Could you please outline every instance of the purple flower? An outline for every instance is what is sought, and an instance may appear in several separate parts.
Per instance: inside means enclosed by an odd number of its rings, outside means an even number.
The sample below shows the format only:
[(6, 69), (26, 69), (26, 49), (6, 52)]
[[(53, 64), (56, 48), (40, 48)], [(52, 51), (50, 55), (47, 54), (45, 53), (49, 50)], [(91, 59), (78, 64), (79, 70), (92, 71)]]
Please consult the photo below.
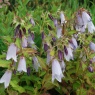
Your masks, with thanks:
[(47, 51), (49, 47), (45, 42), (44, 46), (44, 50)]
[(95, 44), (92, 42), (91, 41), (89, 46), (91, 50), (95, 52)]
[(13, 43), (11, 43), (8, 49), (6, 57), (6, 60), (8, 60), (12, 58), (15, 62), (17, 62), (17, 58), (16, 54), (17, 48), (15, 44)]
[(28, 44), (27, 43), (27, 38), (24, 36), (23, 35), (22, 42), (22, 47), (25, 48), (26, 48)]
[(1, 78), (0, 81), (0, 83), (4, 83), (5, 88), (7, 88), (9, 85), (12, 75), (12, 71), (11, 70), (7, 70)]
[(41, 35), (42, 39), (42, 41), (45, 37), (44, 33), (43, 31)]
[(61, 50), (58, 50), (58, 57), (61, 61), (63, 58), (63, 54)]
[(64, 76), (62, 73), (61, 67), (60, 64), (57, 59), (54, 59), (52, 62), (52, 81), (53, 83), (55, 79), (60, 82), (61, 82), (61, 80)]
[(27, 72), (26, 64), (25, 57), (21, 56), (19, 61), (17, 71), (22, 72), (22, 71)]
[(52, 38), (53, 42), (56, 42), (56, 38), (54, 37)]
[(35, 22), (33, 18), (32, 19), (31, 17), (30, 22), (33, 26), (35, 26)]
[(66, 46), (64, 46), (64, 51), (66, 55), (68, 55), (68, 51)]
[(31, 68), (29, 66), (27, 69), (27, 75), (29, 76), (31, 73)]
[(89, 72), (93, 72), (93, 70), (92, 66), (89, 66), (88, 69)]

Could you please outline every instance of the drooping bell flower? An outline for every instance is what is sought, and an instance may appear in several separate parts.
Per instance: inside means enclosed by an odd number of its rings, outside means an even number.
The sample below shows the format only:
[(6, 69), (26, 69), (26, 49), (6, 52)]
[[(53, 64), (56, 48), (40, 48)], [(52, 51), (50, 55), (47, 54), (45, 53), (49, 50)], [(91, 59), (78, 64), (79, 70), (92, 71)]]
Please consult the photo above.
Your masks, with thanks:
[(27, 72), (26, 63), (25, 57), (23, 56), (21, 56), (19, 61), (17, 71), (21, 72), (24, 71), (22, 72)]
[(66, 23), (65, 17), (63, 12), (60, 13), (61, 24), (62, 26), (65, 22)]
[(46, 51), (50, 48), (49, 47), (45, 42), (44, 47), (44, 51)]
[(25, 48), (26, 48), (28, 44), (27, 43), (27, 39), (24, 35), (22, 38), (22, 47)]
[(57, 28), (57, 38), (63, 37), (62, 36), (62, 27), (60, 26), (55, 27)]
[(2, 77), (1, 76), (0, 83), (4, 83), (4, 87), (7, 88), (9, 85), (12, 75), (12, 71), (10, 70), (6, 70), (6, 71)]
[(93, 23), (92, 22), (91, 20), (89, 23), (88, 21), (88, 32), (92, 33), (95, 32), (95, 27)]
[(62, 60), (60, 63), (60, 65), (63, 73), (65, 70), (65, 66), (66, 68), (65, 62)]
[(15, 62), (17, 62), (17, 58), (16, 54), (17, 48), (15, 44), (13, 43), (12, 42), (8, 48), (7, 55), (6, 56), (6, 60), (8, 60), (12, 58)]
[(67, 61), (70, 61), (71, 58), (73, 61), (73, 52), (71, 48), (69, 47), (65, 47), (64, 50), (64, 56)]
[(33, 26), (35, 26), (35, 22), (33, 18), (32, 19), (31, 17), (30, 22)]
[(40, 65), (36, 56), (34, 56), (32, 62), (33, 62), (33, 66), (36, 71), (37, 73), (38, 71), (38, 67), (39, 69)]
[(29, 76), (31, 73), (31, 68), (29, 66), (27, 69), (27, 75)]
[(52, 38), (53, 42), (56, 42), (56, 38), (54, 37)]
[(79, 46), (78, 45), (76, 40), (73, 36), (71, 40), (69, 40), (70, 47), (73, 49), (75, 49)]
[(58, 23), (57, 19), (54, 19), (53, 21), (54, 23), (55, 28), (58, 24)]
[(60, 82), (61, 82), (61, 80), (64, 76), (62, 73), (61, 67), (60, 64), (57, 59), (53, 59), (52, 64), (52, 81), (53, 83), (55, 79)]
[(89, 46), (91, 50), (95, 52), (95, 44), (92, 42), (91, 41)]
[(49, 65), (51, 60), (52, 60), (53, 57), (50, 55), (50, 51), (48, 49), (47, 54), (47, 60), (46, 61), (47, 65)]
[(63, 52), (60, 50), (58, 50), (58, 56), (59, 60), (61, 60), (62, 62), (63, 56)]
[(45, 37), (44, 32), (42, 32), (41, 35), (42, 41)]
[(93, 72), (93, 67), (91, 66), (89, 66), (88, 69), (89, 72)]

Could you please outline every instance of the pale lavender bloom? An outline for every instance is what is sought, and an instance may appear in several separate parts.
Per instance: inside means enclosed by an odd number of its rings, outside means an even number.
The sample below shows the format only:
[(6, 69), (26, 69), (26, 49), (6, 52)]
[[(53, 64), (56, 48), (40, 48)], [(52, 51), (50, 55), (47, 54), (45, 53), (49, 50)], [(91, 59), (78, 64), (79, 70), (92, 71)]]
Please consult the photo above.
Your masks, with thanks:
[(35, 22), (33, 18), (32, 19), (31, 17), (30, 22), (33, 26), (35, 26)]
[(92, 42), (90, 42), (90, 46), (89, 44), (90, 49), (94, 51), (95, 53), (95, 44)]
[(46, 59), (47, 63), (46, 61), (47, 65), (49, 65), (50, 61), (52, 60), (52, 56), (50, 55), (50, 51), (47, 51), (47, 61)]
[(60, 14), (61, 21), (61, 25), (64, 25), (62, 24), (66, 23), (64, 13), (62, 11)]
[(89, 72), (93, 72), (93, 67), (91, 66), (88, 67)]
[(73, 51), (70, 47), (66, 47), (68, 52), (68, 55), (64, 50), (64, 56), (67, 61), (70, 61), (71, 58), (73, 61)]
[(73, 37), (72, 38), (69, 42), (69, 44), (72, 49), (76, 49), (78, 46), (76, 39)]
[(55, 79), (60, 82), (61, 82), (61, 80), (64, 76), (62, 73), (61, 67), (60, 64), (57, 59), (54, 59), (52, 63), (52, 81), (53, 83)]
[(57, 38), (63, 37), (62, 36), (62, 27), (60, 26), (55, 27), (57, 28)]
[(91, 18), (87, 12), (83, 11), (82, 14), (83, 23), (86, 27), (87, 25), (90, 20), (91, 22)]
[(34, 45), (34, 42), (31, 36), (28, 36), (27, 40), (28, 44), (32, 45), (33, 43)]
[(21, 56), (19, 61), (17, 71), (22, 72), (22, 71), (27, 72), (26, 63), (25, 57)]
[(0, 83), (4, 83), (5, 88), (7, 88), (9, 85), (12, 75), (12, 71), (10, 70), (6, 70), (6, 71), (2, 77), (1, 76)]
[(12, 42), (8, 49), (6, 57), (6, 60), (8, 60), (12, 58), (15, 62), (17, 62), (17, 58), (16, 54), (17, 48), (15, 44), (13, 43)]
[(38, 67), (39, 69), (40, 65), (36, 56), (34, 56), (33, 59), (33, 66), (36, 71), (37, 73), (38, 71)]
[(58, 23), (57, 19), (54, 19), (53, 21), (54, 23), (55, 28), (58, 24)]
[(27, 38), (24, 36), (22, 39), (22, 47), (25, 48), (26, 48), (28, 44), (27, 43)]
[(89, 23), (88, 21), (88, 32), (92, 33), (95, 32), (95, 27), (93, 23), (92, 22), (91, 20)]
[(66, 68), (65, 62), (62, 60), (60, 63), (60, 65), (63, 73), (65, 70), (65, 66)]

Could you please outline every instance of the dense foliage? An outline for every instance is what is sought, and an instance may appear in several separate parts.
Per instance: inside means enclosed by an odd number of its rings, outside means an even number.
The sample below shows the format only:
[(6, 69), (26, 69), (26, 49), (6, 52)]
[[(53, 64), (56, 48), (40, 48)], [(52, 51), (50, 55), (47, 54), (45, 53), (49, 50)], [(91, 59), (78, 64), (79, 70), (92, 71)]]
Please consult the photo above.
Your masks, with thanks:
[[(94, 42), (95, 44), (95, 38), (94, 40), (95, 35), (94, 33), (95, 29), (91, 30), (88, 28), (89, 24), (85, 29), (85, 32), (81, 32), (81, 26), (80, 28), (77, 23), (76, 21), (77, 17), (76, 15), (79, 11), (81, 15), (83, 13), (81, 12), (86, 12), (89, 17), (91, 17), (91, 21), (88, 21), (95, 23), (95, 19), (94, 17), (95, 13), (95, 9), (94, 0), (74, 0), (76, 1), (70, 0), (8, 0), (0, 0), (0, 36), (0, 83), (2, 83), (2, 81), (8, 81), (3, 84), (0, 84), (0, 95), (94, 95), (95, 91), (95, 78), (94, 80), (95, 72), (95, 49), (92, 49), (95, 47)], [(59, 63), (61, 66), (63, 61), (62, 73), (63, 71), (62, 76), (60, 75), (61, 79), (55, 76), (55, 80), (53, 80), (53, 70), (55, 71), (60, 68)], [(61, 23), (61, 15), (65, 18), (63, 23), (62, 21)], [(4, 74), (8, 76), (2, 79), (5, 79), (1, 81), (2, 77)], [(69, 42), (73, 48), (69, 48), (68, 46)], [(80, 30), (76, 29), (76, 24), (80, 29)], [(62, 33), (60, 34), (59, 32), (61, 28)], [(9, 52), (11, 52), (11, 55), (9, 55)], [(63, 12), (64, 14), (66, 16), (63, 16)], [(58, 28), (57, 26), (57, 22), (58, 24)], [(68, 59), (67, 55), (69, 55)], [(9, 80), (9, 84), (8, 86), (8, 82)], [(61, 70), (58, 70), (59, 71), (61, 72)]]

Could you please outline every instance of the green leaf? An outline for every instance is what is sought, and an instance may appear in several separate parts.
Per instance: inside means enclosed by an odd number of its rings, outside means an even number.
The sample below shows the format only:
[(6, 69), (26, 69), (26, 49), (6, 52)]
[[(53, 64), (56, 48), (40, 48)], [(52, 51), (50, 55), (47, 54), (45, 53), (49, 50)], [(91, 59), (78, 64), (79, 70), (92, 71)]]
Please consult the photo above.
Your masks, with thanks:
[(3, 67), (8, 68), (10, 66), (11, 62), (11, 61), (4, 60), (0, 60), (0, 67)]
[(17, 81), (16, 80), (12, 80), (10, 83), (11, 86), (20, 93), (26, 92), (25, 91), (25, 89), (23, 87), (19, 86)]

